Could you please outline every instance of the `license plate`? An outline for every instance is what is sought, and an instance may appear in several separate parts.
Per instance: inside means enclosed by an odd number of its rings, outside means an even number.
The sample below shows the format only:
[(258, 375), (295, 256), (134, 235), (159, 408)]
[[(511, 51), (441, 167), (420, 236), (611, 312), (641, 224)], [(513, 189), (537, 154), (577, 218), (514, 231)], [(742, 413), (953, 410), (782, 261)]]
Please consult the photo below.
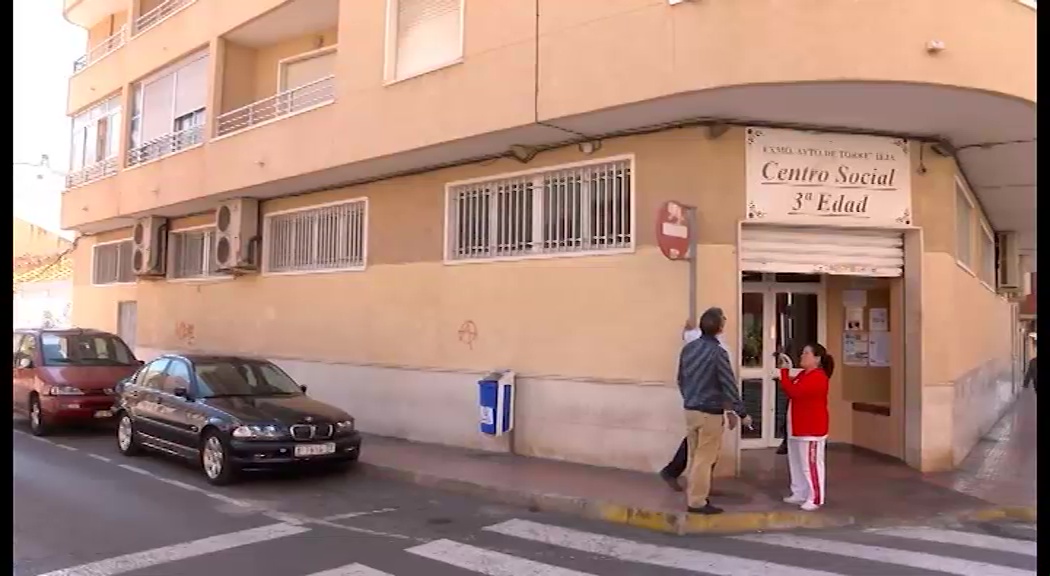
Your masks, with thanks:
[(112, 411), (108, 410), (99, 410), (94, 413), (94, 417), (100, 419), (105, 418), (109, 418), (113, 416)]
[(297, 445), (294, 449), (294, 455), (297, 457), (301, 457), (316, 456), (334, 454), (336, 448), (334, 443), (322, 443), (320, 444), (315, 444)]

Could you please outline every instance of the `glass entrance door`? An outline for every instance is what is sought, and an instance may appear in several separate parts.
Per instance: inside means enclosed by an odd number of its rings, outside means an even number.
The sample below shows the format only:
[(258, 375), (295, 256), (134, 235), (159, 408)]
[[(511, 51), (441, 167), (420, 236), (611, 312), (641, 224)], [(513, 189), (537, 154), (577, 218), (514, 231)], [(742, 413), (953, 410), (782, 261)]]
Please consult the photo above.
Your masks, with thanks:
[(776, 376), (773, 352), (780, 350), (787, 354), (797, 367), (802, 348), (812, 341), (823, 341), (825, 332), (823, 290), (819, 277), (806, 277), (811, 282), (746, 281), (742, 284), (741, 313), (740, 371), (743, 401), (754, 421), (753, 430), (742, 429), (742, 448), (765, 448), (778, 445), (786, 433), (787, 398), (779, 388)]

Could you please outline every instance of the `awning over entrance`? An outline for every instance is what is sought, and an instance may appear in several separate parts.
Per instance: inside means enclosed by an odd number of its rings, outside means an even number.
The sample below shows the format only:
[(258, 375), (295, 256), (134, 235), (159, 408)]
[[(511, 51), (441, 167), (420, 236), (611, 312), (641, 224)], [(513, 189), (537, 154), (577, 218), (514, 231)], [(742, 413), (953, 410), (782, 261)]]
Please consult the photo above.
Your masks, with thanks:
[(876, 230), (754, 226), (744, 226), (741, 232), (740, 255), (742, 271), (894, 277), (903, 276), (904, 254), (902, 233)]

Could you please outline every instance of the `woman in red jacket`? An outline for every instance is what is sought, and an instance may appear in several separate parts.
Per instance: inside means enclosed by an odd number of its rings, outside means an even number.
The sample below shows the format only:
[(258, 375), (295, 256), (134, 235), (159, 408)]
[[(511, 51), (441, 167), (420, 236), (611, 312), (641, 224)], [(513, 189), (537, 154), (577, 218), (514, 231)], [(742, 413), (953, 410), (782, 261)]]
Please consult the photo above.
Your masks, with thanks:
[(783, 500), (788, 503), (801, 505), (802, 510), (815, 511), (825, 503), (825, 450), (829, 425), (828, 400), (830, 378), (834, 370), (834, 360), (823, 345), (815, 343), (806, 346), (800, 356), (801, 372), (792, 379), (788, 367), (781, 363), (780, 384), (789, 400), (789, 410), (787, 418), (788, 438), (788, 454), (791, 489), (791, 495)]

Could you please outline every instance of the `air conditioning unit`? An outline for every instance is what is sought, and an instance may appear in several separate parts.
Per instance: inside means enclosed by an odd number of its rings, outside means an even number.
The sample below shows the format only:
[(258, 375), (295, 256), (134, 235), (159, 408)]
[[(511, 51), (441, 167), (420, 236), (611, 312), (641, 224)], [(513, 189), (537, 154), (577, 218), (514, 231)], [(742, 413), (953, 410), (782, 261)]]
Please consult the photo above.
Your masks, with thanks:
[(259, 267), (260, 254), (259, 219), (259, 207), (257, 199), (241, 198), (223, 202), (216, 211), (215, 222), (216, 231), (215, 236), (216, 259), (219, 271), (235, 273), (247, 273), (257, 271)]
[(997, 232), (996, 237), (996, 243), (998, 286), (1000, 292), (1013, 294), (1021, 291), (1023, 282), (1020, 266), (1021, 262), (1016, 233), (1012, 232)]
[(166, 218), (155, 216), (149, 216), (138, 220), (134, 225), (132, 239), (133, 243), (132, 260), (132, 267), (135, 275), (141, 277), (161, 277), (165, 276), (166, 262), (165, 249), (168, 223)]

